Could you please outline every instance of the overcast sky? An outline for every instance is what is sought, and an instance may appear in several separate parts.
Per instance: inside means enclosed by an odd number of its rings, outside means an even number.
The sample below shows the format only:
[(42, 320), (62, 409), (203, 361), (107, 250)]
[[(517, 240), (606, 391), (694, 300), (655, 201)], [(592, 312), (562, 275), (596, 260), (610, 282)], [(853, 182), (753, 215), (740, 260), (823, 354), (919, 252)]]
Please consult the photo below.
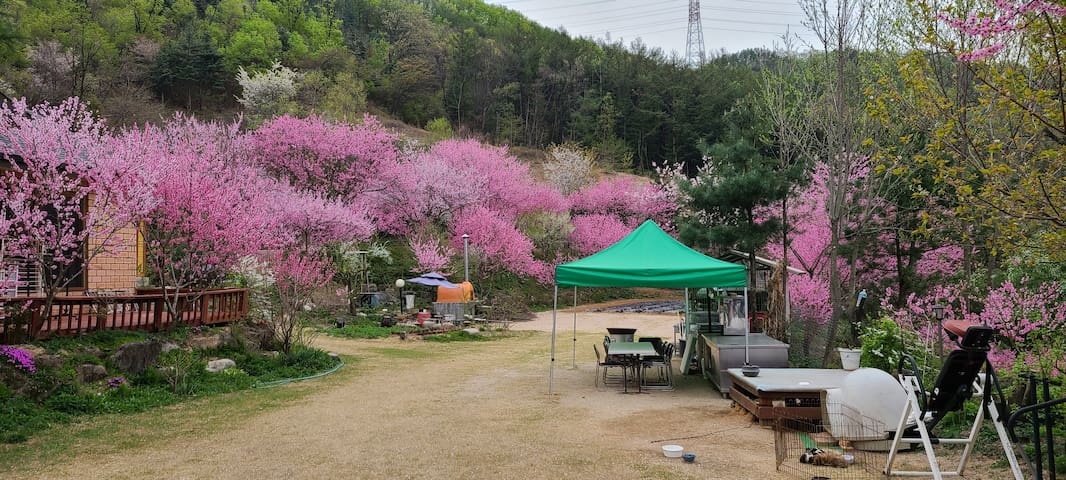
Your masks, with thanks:
[[(673, 51), (684, 57), (686, 49), (689, 0), (486, 0), (490, 3), (507, 7), (546, 27), (564, 30), (572, 36), (614, 41), (622, 40), (626, 45), (639, 37), (647, 45), (660, 48), (668, 55)], [(775, 43), (780, 44), (782, 36), (787, 30), (810, 42), (813, 37), (802, 24), (805, 17), (795, 0), (700, 0), (705, 50), (709, 56), (724, 49), (730, 53), (752, 47), (772, 47)], [(801, 41), (795, 47), (805, 50)]]

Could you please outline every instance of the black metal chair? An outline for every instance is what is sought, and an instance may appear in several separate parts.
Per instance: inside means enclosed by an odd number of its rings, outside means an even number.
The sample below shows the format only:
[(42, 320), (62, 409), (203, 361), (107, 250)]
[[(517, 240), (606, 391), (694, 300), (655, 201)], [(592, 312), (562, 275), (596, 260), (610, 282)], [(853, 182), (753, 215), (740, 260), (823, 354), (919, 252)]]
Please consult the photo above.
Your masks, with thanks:
[[(930, 475), (936, 480), (940, 480), (945, 476), (961, 476), (978, 437), (982, 421), (987, 417), (992, 420), (1015, 480), (1022, 480), (1022, 473), (1004, 422), (1009, 413), (1006, 402), (993, 368), (987, 357), (995, 332), (993, 328), (957, 320), (943, 322), (943, 327), (950, 337), (959, 347), (950, 353), (945, 361), (932, 390), (928, 392), (923, 385), (917, 364), (911, 356), (905, 354), (899, 361), (900, 380), (908, 396), (908, 401), (894, 432), (889, 432), (892, 440), (884, 472), (887, 476), (900, 476)], [(933, 430), (950, 412), (963, 410), (964, 402), (975, 398), (979, 399), (980, 405), (977, 409), (973, 425), (965, 438), (941, 438)], [(930, 469), (925, 471), (905, 471), (892, 469), (898, 450), (905, 444), (911, 446), (921, 445), (925, 450)], [(946, 444), (962, 445), (963, 449), (958, 465), (954, 471), (942, 471), (933, 446)], [(998, 394), (995, 402), (993, 398), (994, 390)]]
[(617, 383), (618, 376), (611, 377), (608, 372), (610, 368), (622, 368), (622, 374), (621, 379), (624, 383), (627, 379), (627, 369), (628, 365), (623, 362), (610, 359), (608, 355), (601, 355), (598, 345), (593, 344), (597, 361), (597, 370), (594, 385), (598, 389), (601, 382), (605, 385), (612, 383)]
[[(644, 372), (642, 376), (643, 388), (654, 390), (673, 390), (674, 387), (672, 359), (674, 351), (674, 346), (672, 343), (660, 342), (662, 349), (656, 349), (660, 352), (659, 356), (645, 358), (642, 365)], [(654, 379), (649, 379), (648, 371), (655, 371), (657, 374)]]

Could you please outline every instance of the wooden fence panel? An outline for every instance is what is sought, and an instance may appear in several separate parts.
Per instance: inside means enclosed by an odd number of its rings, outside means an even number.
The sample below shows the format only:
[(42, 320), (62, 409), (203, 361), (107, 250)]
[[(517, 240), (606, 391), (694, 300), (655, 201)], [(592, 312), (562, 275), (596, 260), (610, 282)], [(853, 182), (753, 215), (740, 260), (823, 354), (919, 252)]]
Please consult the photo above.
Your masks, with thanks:
[[(74, 296), (58, 296), (47, 316), (37, 308), (32, 308), (20, 317), (0, 316), (0, 344), (45, 338), (56, 335), (74, 335), (94, 330), (117, 329), (159, 331), (171, 327), (172, 319), (161, 289), (133, 295)], [(184, 292), (179, 294), (178, 302), (184, 312), (181, 321), (190, 325), (216, 325), (241, 320), (247, 315), (248, 289), (215, 289)], [(44, 302), (42, 297), (23, 297), (3, 297), (3, 302), (9, 306), (27, 302)]]

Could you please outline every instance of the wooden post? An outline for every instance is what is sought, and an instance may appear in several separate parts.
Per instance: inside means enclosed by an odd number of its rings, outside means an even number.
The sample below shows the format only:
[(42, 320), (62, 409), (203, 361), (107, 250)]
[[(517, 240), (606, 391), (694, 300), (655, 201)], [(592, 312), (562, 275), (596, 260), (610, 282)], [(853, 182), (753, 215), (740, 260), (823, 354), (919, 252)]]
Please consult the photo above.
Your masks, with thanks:
[(211, 297), (212, 299), (212, 294), (208, 292), (203, 292), (200, 296), (200, 315), (196, 325), (203, 325), (207, 323), (208, 317), (208, 308)]
[(42, 326), (42, 322), (40, 310), (39, 308), (32, 308), (30, 311), (30, 323), (28, 326), (28, 334), (30, 339), (37, 340)]
[(153, 302), (153, 323), (155, 331), (162, 331), (162, 318), (165, 304), (162, 294)]
[(238, 315), (238, 319), (242, 319), (247, 317), (249, 309), (249, 289), (242, 289), (240, 295), (240, 310)]
[[(108, 305), (100, 301), (94, 300), (94, 303), (96, 303), (96, 322), (95, 329), (99, 331), (99, 330), (103, 330), (106, 326), (108, 313)], [(117, 308), (113, 310), (115, 310), (117, 314)]]

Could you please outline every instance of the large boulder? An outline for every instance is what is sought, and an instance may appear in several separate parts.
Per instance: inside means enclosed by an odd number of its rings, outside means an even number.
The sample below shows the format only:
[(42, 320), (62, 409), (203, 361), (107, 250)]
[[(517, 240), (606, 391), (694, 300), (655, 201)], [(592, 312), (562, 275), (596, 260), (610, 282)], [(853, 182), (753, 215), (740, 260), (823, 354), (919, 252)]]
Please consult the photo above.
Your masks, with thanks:
[(210, 334), (199, 334), (190, 336), (186, 342), (186, 345), (194, 349), (215, 349), (226, 343), (222, 333), (212, 333)]
[(44, 354), (43, 355), (35, 356), (34, 361), (37, 367), (42, 367), (56, 369), (62, 368), (65, 359), (60, 355)]
[(107, 377), (107, 372), (104, 366), (93, 364), (83, 364), (77, 367), (76, 366), (77, 377), (77, 381), (81, 383), (89, 383), (101, 380)]
[(114, 366), (124, 373), (134, 375), (141, 373), (149, 367), (157, 363), (164, 347), (164, 343), (157, 341), (147, 341), (143, 342), (130, 343), (120, 346), (110, 358)]

